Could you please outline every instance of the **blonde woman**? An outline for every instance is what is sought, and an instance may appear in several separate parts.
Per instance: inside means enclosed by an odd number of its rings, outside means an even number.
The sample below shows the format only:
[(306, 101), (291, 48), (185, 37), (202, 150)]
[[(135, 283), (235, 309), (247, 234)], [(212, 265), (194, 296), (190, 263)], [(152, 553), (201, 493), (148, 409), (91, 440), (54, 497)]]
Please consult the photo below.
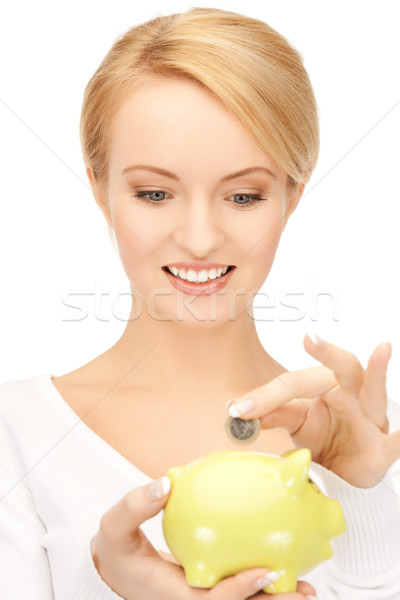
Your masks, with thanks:
[(123, 334), (114, 346), (77, 370), (60, 376), (44, 375), (0, 385), (0, 590), (6, 599), (141, 600), (236, 600), (265, 597), (262, 589), (282, 575), (258, 567), (225, 579), (210, 590), (188, 587), (182, 568), (173, 561), (162, 535), (161, 514), (169, 493), (167, 470), (213, 451), (236, 447), (227, 439), (223, 426), (228, 414), (261, 418), (262, 433), (249, 449), (277, 454), (299, 445), (311, 448), (314, 470), (330, 495), (342, 501), (348, 530), (336, 544), (334, 558), (307, 575), (294, 593), (280, 595), (281, 600), (299, 600), (312, 597), (393, 600), (400, 598), (400, 553), (399, 472), (392, 466), (400, 456), (400, 421), (396, 404), (387, 401), (385, 382), (391, 348), (389, 343), (378, 344), (365, 369), (353, 354), (315, 336), (305, 336), (304, 349), (322, 365), (291, 373), (271, 356), (258, 339), (250, 302), (267, 278), (285, 225), (296, 207), (315, 166), (319, 150), (318, 114), (312, 87), (298, 52), (266, 23), (228, 11), (195, 8), (184, 13), (159, 17), (127, 31), (117, 40), (86, 87), (81, 118), (81, 136), (84, 159), (95, 199), (103, 212), (132, 289), (132, 315)]

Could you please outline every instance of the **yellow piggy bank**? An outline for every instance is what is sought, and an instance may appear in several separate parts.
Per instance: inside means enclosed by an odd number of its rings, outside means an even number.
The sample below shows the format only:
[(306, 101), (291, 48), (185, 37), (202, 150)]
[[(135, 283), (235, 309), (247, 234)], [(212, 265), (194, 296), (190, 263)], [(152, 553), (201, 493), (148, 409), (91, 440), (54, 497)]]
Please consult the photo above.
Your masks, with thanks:
[(339, 503), (325, 496), (308, 475), (312, 455), (307, 448), (285, 453), (282, 457), (247, 451), (233, 450), (214, 452), (183, 466), (170, 469), (167, 474), (171, 482), (171, 493), (164, 510), (163, 523), (164, 536), (172, 554), (184, 568), (187, 582), (191, 586), (210, 588), (223, 578), (251, 568), (263, 567), (280, 573), (278, 581), (263, 589), (270, 594), (296, 591), (298, 577), (333, 555), (329, 539), (345, 532), (344, 514)]

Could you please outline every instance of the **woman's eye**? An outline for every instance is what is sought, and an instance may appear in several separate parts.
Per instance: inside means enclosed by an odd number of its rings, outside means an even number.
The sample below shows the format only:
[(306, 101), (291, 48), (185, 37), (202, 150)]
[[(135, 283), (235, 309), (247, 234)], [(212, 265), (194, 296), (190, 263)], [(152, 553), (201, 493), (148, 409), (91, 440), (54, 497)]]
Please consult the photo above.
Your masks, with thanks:
[(267, 198), (263, 198), (258, 194), (235, 194), (230, 197), (237, 198), (238, 200), (239, 201), (234, 201), (235, 204), (241, 206), (252, 206), (260, 202), (266, 201), (268, 200)]
[(166, 195), (170, 195), (163, 191), (139, 191), (132, 197), (137, 198), (149, 204), (157, 204), (164, 200)]

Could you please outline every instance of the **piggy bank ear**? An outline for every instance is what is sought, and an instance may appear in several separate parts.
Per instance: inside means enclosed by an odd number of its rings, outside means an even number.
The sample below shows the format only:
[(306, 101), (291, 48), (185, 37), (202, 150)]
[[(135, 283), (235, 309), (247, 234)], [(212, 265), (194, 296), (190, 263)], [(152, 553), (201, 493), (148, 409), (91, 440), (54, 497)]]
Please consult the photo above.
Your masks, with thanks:
[(170, 468), (167, 472), (167, 476), (168, 476), (171, 482), (172, 486), (175, 482), (181, 475), (185, 469), (185, 466), (180, 466), (178, 467), (174, 467)]
[(308, 479), (308, 473), (311, 461), (311, 453), (309, 449), (306, 448), (298, 450), (291, 450), (282, 455), (283, 460), (279, 467), (279, 472), (282, 479), (289, 492), (291, 497), (296, 498), (301, 496)]

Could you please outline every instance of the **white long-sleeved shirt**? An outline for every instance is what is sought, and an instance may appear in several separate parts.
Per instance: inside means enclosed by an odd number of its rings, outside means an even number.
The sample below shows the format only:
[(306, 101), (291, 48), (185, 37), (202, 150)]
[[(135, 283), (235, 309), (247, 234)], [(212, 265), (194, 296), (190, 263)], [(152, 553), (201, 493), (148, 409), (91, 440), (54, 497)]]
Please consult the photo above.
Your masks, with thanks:
[[(130, 490), (150, 482), (151, 478), (128, 461), (85, 424), (64, 400), (52, 382), (52, 374), (45, 374), (34, 377), (0, 384), (0, 599), (8, 600), (121, 600), (119, 596), (102, 580), (94, 566), (90, 552), (90, 541), (98, 529), (101, 516)], [(334, 541), (334, 557), (303, 577), (315, 586), (321, 600), (400, 600), (400, 461), (396, 462), (379, 484), (370, 489), (355, 488), (314, 462), (310, 474), (328, 495), (340, 501), (345, 513), (347, 533)], [(162, 534), (162, 512), (142, 524), (142, 530), (157, 550), (170, 552)], [(392, 430), (400, 428), (400, 406), (389, 401), (389, 418)]]

